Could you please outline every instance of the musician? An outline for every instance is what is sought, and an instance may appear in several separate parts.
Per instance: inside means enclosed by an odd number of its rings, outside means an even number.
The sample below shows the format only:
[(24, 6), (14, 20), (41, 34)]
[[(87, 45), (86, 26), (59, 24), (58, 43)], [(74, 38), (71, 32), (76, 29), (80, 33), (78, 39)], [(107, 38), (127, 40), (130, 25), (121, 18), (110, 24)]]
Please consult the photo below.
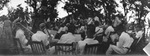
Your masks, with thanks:
[(103, 38), (102, 38), (104, 30), (103, 29), (101, 26), (101, 23), (100, 25), (98, 21), (95, 21), (95, 27), (96, 25), (95, 32), (95, 36), (94, 34), (95, 39), (99, 41), (99, 42), (103, 42), (102, 41)]
[(48, 37), (49, 39), (49, 36), (43, 32), (45, 25), (46, 24), (42, 23), (39, 25), (39, 27), (38, 31), (34, 34), (32, 36), (32, 41), (42, 41), (45, 46), (48, 46), (49, 42)]
[(110, 45), (107, 51), (106, 50), (106, 55), (111, 55), (113, 51), (118, 54), (126, 54), (134, 40), (130, 35), (131, 35), (132, 31), (133, 30), (128, 29), (123, 32), (122, 33), (119, 38), (119, 42), (118, 40), (117, 45), (111, 45), (110, 43)]
[(26, 44), (28, 43), (28, 40), (26, 38), (24, 30), (22, 30), (18, 25), (15, 38), (18, 38), (20, 41), (21, 45), (25, 52), (31, 52), (31, 46)]
[(95, 28), (94, 25), (88, 25), (87, 27), (86, 36), (87, 36), (83, 41), (79, 41), (78, 43), (79, 51), (80, 54), (83, 54), (85, 45), (88, 44), (95, 44), (100, 43), (98, 41), (93, 39), (94, 37), (93, 36), (95, 32)]
[(75, 26), (72, 24), (68, 26), (68, 33), (64, 34), (63, 34), (58, 42), (59, 43), (68, 43), (77, 42), (77, 38), (74, 36), (75, 30)]

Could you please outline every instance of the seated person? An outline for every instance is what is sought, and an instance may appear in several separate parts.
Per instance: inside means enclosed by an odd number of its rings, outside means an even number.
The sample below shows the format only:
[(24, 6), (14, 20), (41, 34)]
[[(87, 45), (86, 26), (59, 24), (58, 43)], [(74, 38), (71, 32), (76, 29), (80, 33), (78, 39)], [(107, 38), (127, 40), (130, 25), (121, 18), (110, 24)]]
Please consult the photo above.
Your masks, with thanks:
[(85, 38), (85, 26), (81, 26), (79, 30), (81, 35), (83, 41)]
[(42, 41), (45, 46), (48, 46), (49, 43), (48, 38), (49, 38), (48, 35), (47, 35), (43, 32), (44, 28), (44, 23), (41, 23), (39, 26), (39, 27), (38, 31), (34, 34), (32, 36), (32, 41)]
[(132, 44), (134, 40), (131, 36), (130, 38), (130, 34), (133, 32), (131, 30), (127, 30), (123, 32), (122, 32), (120, 37), (119, 38), (119, 42), (118, 40), (117, 45), (111, 45), (110, 43), (110, 45), (107, 51), (106, 50), (106, 55), (111, 55), (113, 51), (114, 52), (118, 54), (125, 54), (129, 51), (128, 50)]
[(119, 37), (118, 33), (114, 31), (115, 32), (111, 32), (110, 35), (110, 37), (111, 41), (110, 39), (110, 44), (112, 44), (116, 45), (116, 41), (117, 43), (119, 39)]
[(69, 27), (68, 25), (68, 33), (67, 34), (63, 34), (58, 42), (59, 43), (66, 43), (79, 42), (75, 39), (77, 38), (74, 36), (75, 29), (75, 26), (74, 25), (70, 25)]
[(20, 41), (21, 45), (25, 52), (31, 52), (31, 46), (26, 44), (28, 43), (28, 40), (26, 38), (24, 31), (19, 27), (17, 28), (19, 29), (17, 29), (15, 38), (18, 38)]
[(97, 41), (98, 39), (99, 43), (102, 42), (103, 38), (103, 33), (104, 31), (102, 27), (101, 29), (101, 26), (97, 20), (95, 23), (96, 26), (95, 31), (96, 32), (94, 36)]
[(108, 26), (105, 31), (104, 34), (107, 35), (103, 37), (103, 41), (106, 42), (108, 42), (108, 39), (110, 35), (110, 33), (115, 31), (113, 27), (111, 22), (109, 22), (107, 26)]
[(56, 35), (55, 34), (55, 39), (60, 39), (63, 34), (65, 34), (68, 29), (67, 26), (66, 26), (63, 24), (62, 24), (59, 29)]
[[(67, 34), (63, 34), (60, 39), (60, 41), (59, 39), (57, 43), (70, 43), (70, 44), (74, 42), (78, 42), (78, 39), (74, 36), (75, 26), (73, 25), (69, 25), (68, 28), (68, 33)], [(55, 46), (54, 46), (50, 48), (49, 54), (53, 54), (55, 51)]]
[[(57, 41), (58, 43), (58, 39), (54, 39), (54, 34), (53, 34), (51, 29), (50, 31), (50, 26), (47, 26), (47, 25), (43, 23), (43, 26), (46, 26), (42, 29), (44, 29), (43, 32), (49, 37), (48, 40), (50, 43), (49, 43), (52, 47)], [(53, 32), (54, 32), (54, 31), (53, 30)]]
[(78, 53), (83, 54), (85, 45), (88, 44), (95, 44), (99, 43), (96, 39), (95, 41), (93, 36), (95, 32), (95, 28), (91, 26), (87, 26), (87, 30), (86, 33), (87, 37), (82, 41), (79, 41), (78, 44), (79, 50), (80, 52)]
[(108, 49), (110, 44), (112, 44), (111, 41), (110, 35), (112, 31), (113, 33), (115, 31), (113, 27), (112, 22), (107, 23), (104, 27), (104, 30), (102, 43), (102, 48), (101, 46), (102, 50), (102, 52), (101, 50), (102, 54), (105, 54), (107, 50)]

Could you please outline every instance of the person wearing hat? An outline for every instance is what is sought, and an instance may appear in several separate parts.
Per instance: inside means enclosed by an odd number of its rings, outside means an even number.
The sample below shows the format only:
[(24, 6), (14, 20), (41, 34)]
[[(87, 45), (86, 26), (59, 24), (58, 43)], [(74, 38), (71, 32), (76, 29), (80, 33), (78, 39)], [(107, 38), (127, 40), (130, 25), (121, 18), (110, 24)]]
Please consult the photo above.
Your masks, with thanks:
[[(119, 38), (119, 42), (118, 40), (117, 45), (111, 45), (110, 43), (110, 45), (106, 52), (106, 55), (111, 55), (113, 51), (114, 52), (118, 54), (126, 54), (128, 51), (134, 40), (130, 35), (132, 34), (132, 30), (125, 28), (128, 29), (121, 33), (121, 34)], [(115, 34), (117, 34), (116, 32)], [(128, 26), (127, 25), (127, 27), (128, 27)]]
[(36, 33), (32, 35), (32, 41), (42, 41), (45, 46), (48, 46), (49, 43), (48, 38), (49, 38), (48, 35), (47, 35), (43, 32), (45, 25), (46, 24), (42, 23), (39, 25), (39, 27)]

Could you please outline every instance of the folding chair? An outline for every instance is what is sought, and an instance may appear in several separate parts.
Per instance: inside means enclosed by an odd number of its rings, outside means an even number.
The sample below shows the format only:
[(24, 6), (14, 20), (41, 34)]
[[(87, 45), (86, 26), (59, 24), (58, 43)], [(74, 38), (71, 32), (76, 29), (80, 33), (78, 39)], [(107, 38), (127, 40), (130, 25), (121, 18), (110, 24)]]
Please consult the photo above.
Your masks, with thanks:
[(92, 55), (92, 54), (96, 55), (94, 54), (98, 54), (98, 49), (100, 46), (99, 42), (98, 44), (86, 44), (84, 50), (84, 54)]
[(75, 43), (68, 44), (64, 43), (57, 43), (55, 46), (55, 50), (56, 50), (55, 54), (60, 55), (75, 55), (76, 54), (75, 50), (76, 52), (76, 48)]
[(30, 43), (33, 54), (46, 54), (46, 47), (45, 49), (44, 45), (42, 41), (41, 42), (35, 41), (31, 41)]

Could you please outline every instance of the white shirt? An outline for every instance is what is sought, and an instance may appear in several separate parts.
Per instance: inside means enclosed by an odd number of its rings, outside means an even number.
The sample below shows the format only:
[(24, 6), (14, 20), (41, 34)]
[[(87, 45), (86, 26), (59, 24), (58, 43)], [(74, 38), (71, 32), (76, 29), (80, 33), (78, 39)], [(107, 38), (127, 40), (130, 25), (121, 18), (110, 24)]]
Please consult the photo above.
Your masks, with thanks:
[(88, 38), (84, 39), (86, 40), (80, 41), (78, 43), (79, 49), (81, 52), (80, 51), (81, 55), (84, 51), (84, 48), (86, 44), (95, 44), (100, 43), (96, 40), (95, 40)]
[(105, 31), (106, 36), (108, 33), (115, 31), (113, 30), (115, 29), (111, 26), (109, 26)]
[(70, 43), (77, 42), (76, 38), (73, 34), (69, 32), (70, 33), (64, 34), (63, 34), (58, 42), (59, 43)]
[(120, 48), (126, 47), (130, 48), (131, 44), (133, 43), (134, 39), (129, 36), (130, 35), (124, 32), (123, 31), (120, 37), (119, 36), (119, 41), (117, 42), (117, 46)]
[(23, 48), (29, 48), (31, 47), (27, 46), (26, 45), (28, 41), (25, 36), (24, 33), (25, 32), (21, 29), (18, 29), (16, 32), (16, 36), (14, 37), (19, 39), (21, 43)]
[(64, 27), (60, 27), (60, 30), (59, 28), (58, 33), (60, 33), (62, 31), (66, 31), (67, 29), (67, 27), (65, 25)]
[[(72, 33), (68, 32), (67, 34), (62, 35), (59, 41), (57, 42), (60, 43), (70, 43), (77, 42), (78, 38), (77, 40), (76, 38)], [(54, 46), (48, 50), (51, 50), (49, 51), (51, 54), (55, 52), (55, 46)]]
[(97, 27), (96, 26), (95, 32), (98, 33), (102, 33), (104, 31), (103, 28)]
[(36, 33), (32, 35), (32, 41), (42, 41), (45, 46), (47, 46), (49, 43), (48, 39), (48, 35), (47, 35), (41, 31), (37, 31)]

